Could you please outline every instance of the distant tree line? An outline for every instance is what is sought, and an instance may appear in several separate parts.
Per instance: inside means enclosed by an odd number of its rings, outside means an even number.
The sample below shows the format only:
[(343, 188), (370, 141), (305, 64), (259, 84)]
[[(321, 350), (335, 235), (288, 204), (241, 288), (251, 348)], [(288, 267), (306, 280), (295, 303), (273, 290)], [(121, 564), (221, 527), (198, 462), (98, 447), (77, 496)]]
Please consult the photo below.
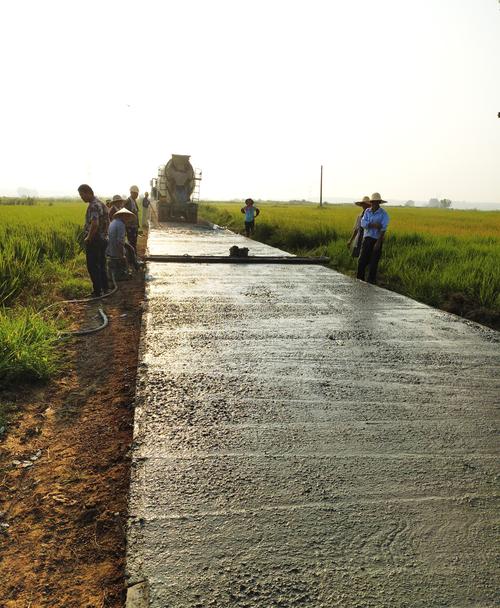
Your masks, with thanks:
[(449, 199), (445, 198), (440, 200), (436, 198), (431, 198), (428, 203), (428, 207), (435, 208), (447, 208), (451, 207), (452, 203), (453, 202)]
[[(452, 200), (445, 198), (440, 200), (436, 198), (431, 198), (428, 202), (427, 207), (434, 208), (450, 208), (452, 204)], [(405, 207), (415, 207), (415, 201), (411, 200), (406, 200)]]
[(20, 205), (31, 206), (36, 205), (36, 201), (34, 197), (25, 197), (21, 198), (11, 197), (0, 197), (0, 205)]

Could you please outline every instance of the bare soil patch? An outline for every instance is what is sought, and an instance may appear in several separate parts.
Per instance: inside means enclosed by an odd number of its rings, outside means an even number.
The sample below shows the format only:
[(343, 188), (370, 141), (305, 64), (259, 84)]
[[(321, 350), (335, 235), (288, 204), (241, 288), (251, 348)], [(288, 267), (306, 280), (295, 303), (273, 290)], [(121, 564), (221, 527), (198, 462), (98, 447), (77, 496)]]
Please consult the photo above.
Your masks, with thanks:
[[(118, 292), (103, 301), (102, 306), (109, 318), (109, 326), (101, 332), (62, 343), (64, 354), (63, 372), (45, 387), (19, 388), (1, 396), (3, 401), (13, 405), (16, 414), (0, 447), (0, 608), (98, 608), (123, 606), (125, 597), (124, 573), (127, 507), (130, 465), (129, 453), (133, 427), (133, 406), (144, 289), (143, 272), (138, 272), (132, 280), (120, 283)], [(68, 309), (78, 322), (75, 326), (98, 326), (97, 305), (86, 304)], [(144, 250), (145, 240), (143, 236), (139, 248)]]

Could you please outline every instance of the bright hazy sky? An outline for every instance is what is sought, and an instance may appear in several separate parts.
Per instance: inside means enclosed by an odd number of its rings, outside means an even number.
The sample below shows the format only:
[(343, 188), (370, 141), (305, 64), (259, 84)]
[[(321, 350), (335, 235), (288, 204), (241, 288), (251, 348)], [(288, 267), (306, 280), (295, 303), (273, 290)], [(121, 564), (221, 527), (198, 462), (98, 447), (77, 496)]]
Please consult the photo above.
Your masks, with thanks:
[(324, 164), (324, 197), (355, 197), (380, 191), (384, 198), (427, 200), (432, 197), (460, 200), (500, 202), (500, 31), (500, 4), (493, 0), (151, 0), (8, 0), (1, 1), (0, 194), (15, 194), (19, 186), (35, 189), (41, 194), (76, 194), (77, 185), (88, 181), (100, 196), (126, 192), (131, 183), (149, 191), (149, 180), (174, 152), (191, 154), (193, 166), (203, 169), (201, 196), (208, 199), (253, 198), (318, 200), (320, 165)]

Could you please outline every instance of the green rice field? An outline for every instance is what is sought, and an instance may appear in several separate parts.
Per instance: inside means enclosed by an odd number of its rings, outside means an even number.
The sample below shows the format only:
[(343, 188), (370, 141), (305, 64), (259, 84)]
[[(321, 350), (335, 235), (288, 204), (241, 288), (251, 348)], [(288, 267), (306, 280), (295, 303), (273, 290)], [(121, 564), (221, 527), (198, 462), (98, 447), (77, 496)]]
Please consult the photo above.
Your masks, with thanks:
[[(379, 267), (379, 284), (423, 302), (498, 328), (500, 323), (500, 212), (444, 209), (386, 207), (391, 220), (384, 244), (383, 254)], [(346, 244), (360, 209), (354, 205), (328, 205), (269, 203), (263, 202), (256, 204), (262, 212), (256, 220), (255, 239), (300, 255), (325, 255), (330, 257), (330, 267), (355, 277), (357, 260), (352, 258)], [(202, 206), (200, 215), (209, 220), (243, 234), (244, 222), (240, 209), (243, 203), (209, 203)]]
[(58, 285), (60, 279), (65, 277), (70, 278), (75, 270), (75, 262), (81, 262), (83, 258), (80, 239), (85, 211), (85, 205), (74, 203), (52, 205), (20, 206), (0, 206), (0, 305), (4, 306), (12, 304), (20, 299), (34, 298), (45, 295)]
[(81, 236), (85, 207), (84, 203), (46, 201), (35, 204), (0, 204), (0, 388), (21, 381), (46, 380), (58, 367), (58, 361), (56, 345), (61, 324), (49, 316), (37, 314), (43, 307), (57, 299), (79, 297), (91, 291), (81, 245)]

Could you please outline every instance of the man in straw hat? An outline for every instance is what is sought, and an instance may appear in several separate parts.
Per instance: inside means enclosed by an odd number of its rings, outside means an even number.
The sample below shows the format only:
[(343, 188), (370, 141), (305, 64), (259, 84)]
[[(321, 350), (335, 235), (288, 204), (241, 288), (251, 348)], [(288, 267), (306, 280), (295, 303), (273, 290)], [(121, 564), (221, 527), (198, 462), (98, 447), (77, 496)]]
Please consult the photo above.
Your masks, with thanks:
[(136, 201), (139, 195), (139, 189), (136, 185), (130, 186), (130, 195), (125, 202), (124, 207), (134, 214), (135, 218), (134, 220), (130, 220), (127, 226), (127, 235), (129, 243), (133, 247), (135, 252), (137, 253), (137, 239), (139, 223), (139, 209)]
[(351, 249), (352, 257), (359, 257), (360, 252), (363, 239), (363, 229), (361, 226), (361, 220), (366, 210), (371, 206), (370, 199), (367, 195), (361, 201), (355, 202), (355, 205), (362, 207), (361, 213), (357, 216), (350, 239), (347, 243), (347, 247)]
[(382, 199), (380, 193), (376, 192), (372, 194), (370, 201), (371, 207), (365, 211), (360, 223), (364, 231), (364, 236), (360, 255), (358, 263), (357, 276), (358, 279), (365, 280), (366, 269), (368, 266), (368, 282), (375, 284), (378, 266), (382, 251), (382, 245), (389, 222), (389, 217), (387, 213), (380, 205), (386, 202)]
[(116, 280), (125, 280), (130, 278), (127, 267), (126, 246), (126, 232), (127, 222), (132, 221), (135, 215), (126, 208), (120, 208), (114, 213), (114, 217), (109, 227), (109, 240), (106, 252), (108, 260), (108, 269), (110, 274), (114, 275)]

